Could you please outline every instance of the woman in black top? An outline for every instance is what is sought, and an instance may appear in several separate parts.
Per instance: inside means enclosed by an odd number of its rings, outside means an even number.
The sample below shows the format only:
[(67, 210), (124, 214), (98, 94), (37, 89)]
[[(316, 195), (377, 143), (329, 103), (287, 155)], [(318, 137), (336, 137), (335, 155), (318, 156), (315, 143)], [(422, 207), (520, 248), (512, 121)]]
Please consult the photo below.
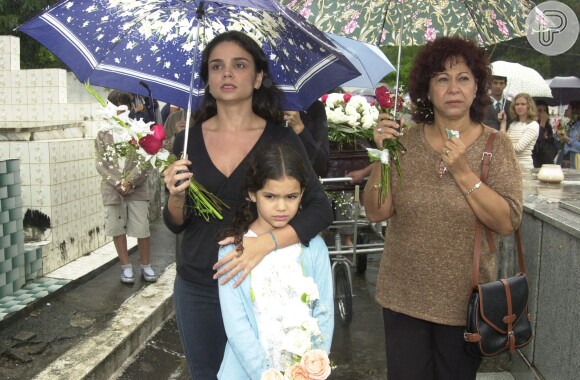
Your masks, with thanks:
[[(175, 233), (184, 233), (180, 254), (177, 261), (177, 275), (174, 291), (176, 318), (190, 373), (196, 380), (215, 379), (221, 363), (227, 338), (224, 329), (221, 315), (216, 278), (229, 271), (226, 282), (238, 273), (243, 272), (237, 283), (241, 282), (262, 259), (277, 246), (283, 247), (300, 242), (306, 244), (332, 222), (332, 211), (328, 200), (314, 172), (310, 167), (309, 183), (302, 201), (302, 211), (284, 228), (276, 231), (274, 236), (264, 234), (254, 238), (244, 238), (244, 254), (236, 258), (235, 251), (217, 263), (218, 247), (216, 240), (217, 232), (229, 225), (236, 210), (245, 199), (245, 177), (255, 151), (262, 145), (277, 142), (285, 142), (302, 154), (307, 162), (308, 156), (300, 140), (291, 129), (283, 127), (283, 116), (280, 106), (280, 92), (272, 82), (265, 54), (256, 42), (244, 34), (232, 31), (221, 34), (211, 41), (202, 54), (201, 76), (206, 86), (204, 99), (196, 115), (197, 123), (190, 130), (187, 157), (172, 164), (165, 172), (165, 182), (170, 194), (164, 213), (164, 219), (168, 228)], [(222, 211), (223, 221), (212, 219), (208, 221), (194, 214), (188, 206), (189, 198), (185, 195), (188, 183), (177, 185), (179, 180), (188, 180), (193, 174), (200, 183), (230, 207)], [(175, 137), (174, 152), (180, 157), (184, 136), (183, 131)]]

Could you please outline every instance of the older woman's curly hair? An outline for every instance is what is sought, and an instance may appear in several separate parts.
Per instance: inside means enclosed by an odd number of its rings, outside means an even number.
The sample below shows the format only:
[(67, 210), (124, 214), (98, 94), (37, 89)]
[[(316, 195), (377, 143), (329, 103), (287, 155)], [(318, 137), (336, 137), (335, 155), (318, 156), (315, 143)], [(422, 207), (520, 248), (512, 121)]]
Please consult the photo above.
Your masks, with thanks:
[(486, 106), (490, 104), (489, 92), (491, 77), (491, 68), (485, 50), (479, 47), (473, 42), (460, 37), (441, 37), (429, 43), (422, 48), (416, 57), (409, 76), (409, 94), (413, 103), (412, 112), (413, 120), (418, 123), (434, 121), (433, 105), (428, 98), (430, 80), (438, 73), (445, 71), (445, 63), (451, 58), (462, 58), (473, 73), (477, 84), (476, 96), (470, 108), (470, 117), (473, 121), (482, 122)]

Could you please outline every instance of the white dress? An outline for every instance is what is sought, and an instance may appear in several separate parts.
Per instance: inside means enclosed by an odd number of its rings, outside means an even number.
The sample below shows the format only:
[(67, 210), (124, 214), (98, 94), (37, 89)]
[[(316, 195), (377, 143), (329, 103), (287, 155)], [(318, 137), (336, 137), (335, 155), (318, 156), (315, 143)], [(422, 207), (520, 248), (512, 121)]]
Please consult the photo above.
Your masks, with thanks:
[[(312, 347), (312, 342), (316, 339), (321, 339), (321, 333), (316, 319), (312, 317), (311, 304), (318, 296), (318, 288), (311, 277), (305, 277), (301, 265), (300, 258), (303, 248), (302, 244), (295, 244), (270, 253), (250, 272), (251, 294), (255, 316), (258, 327), (260, 343), (267, 354), (271, 365), (281, 371), (286, 370), (288, 366), (296, 362), (296, 358), (302, 355)], [(303, 294), (308, 294), (309, 302), (303, 302)], [(252, 231), (248, 231), (247, 236), (256, 236)]]
[(539, 125), (536, 120), (526, 124), (519, 121), (515, 121), (511, 123), (507, 132), (512, 142), (521, 169), (533, 169), (532, 151), (539, 135)]

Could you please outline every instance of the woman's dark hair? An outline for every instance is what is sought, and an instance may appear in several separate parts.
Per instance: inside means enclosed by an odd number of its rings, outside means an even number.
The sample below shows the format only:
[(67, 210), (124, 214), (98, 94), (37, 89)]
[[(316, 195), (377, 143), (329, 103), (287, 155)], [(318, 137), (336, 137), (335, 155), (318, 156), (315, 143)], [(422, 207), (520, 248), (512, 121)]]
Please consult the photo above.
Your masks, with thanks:
[[(246, 175), (246, 184), (245, 188), (246, 192), (257, 192), (263, 188), (268, 180), (279, 180), (285, 177), (293, 178), (298, 181), (302, 190), (305, 189), (308, 179), (308, 170), (301, 155), (290, 145), (281, 143), (275, 144), (268, 144), (259, 149), (253, 158), (253, 162)], [(230, 226), (218, 234), (218, 240), (234, 235), (234, 242), (238, 247), (238, 251), (243, 251), (242, 243), (243, 235), (248, 231), (249, 227), (258, 217), (256, 204), (247, 199), (236, 212)]]
[(283, 98), (283, 93), (274, 83), (271, 77), (267, 58), (263, 50), (252, 38), (241, 32), (237, 31), (229, 31), (219, 35), (209, 42), (202, 53), (202, 58), (200, 74), (202, 79), (205, 84), (205, 94), (194, 116), (194, 120), (202, 122), (216, 115), (217, 111), (216, 100), (210, 92), (208, 83), (209, 69), (209, 57), (214, 48), (219, 44), (223, 42), (233, 42), (237, 44), (252, 56), (255, 63), (256, 72), (263, 72), (263, 79), (260, 88), (254, 91), (252, 102), (253, 111), (259, 116), (267, 120), (282, 124), (283, 120), (283, 114), (281, 106)]
[(474, 75), (477, 86), (476, 96), (470, 108), (470, 118), (474, 121), (479, 122), (483, 120), (485, 109), (490, 103), (489, 93), (491, 78), (491, 69), (488, 57), (484, 49), (479, 47), (471, 41), (458, 37), (440, 37), (422, 47), (415, 59), (409, 77), (409, 94), (413, 104), (412, 117), (416, 123), (433, 122), (434, 118), (433, 105), (428, 98), (430, 80), (439, 73), (445, 71), (445, 65), (448, 60), (456, 57), (462, 58)]

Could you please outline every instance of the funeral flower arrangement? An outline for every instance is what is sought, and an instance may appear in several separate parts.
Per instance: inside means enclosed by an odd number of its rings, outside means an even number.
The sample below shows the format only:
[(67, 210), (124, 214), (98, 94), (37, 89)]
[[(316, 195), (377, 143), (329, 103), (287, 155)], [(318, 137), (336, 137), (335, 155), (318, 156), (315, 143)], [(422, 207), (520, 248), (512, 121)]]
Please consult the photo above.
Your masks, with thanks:
[(323, 350), (316, 348), (322, 343), (323, 337), (317, 319), (312, 316), (312, 310), (319, 298), (318, 288), (312, 277), (302, 275), (302, 267), (288, 256), (288, 260), (277, 260), (277, 265), (268, 276), (253, 276), (250, 293), (253, 301), (259, 298), (261, 313), (268, 322), (261, 325), (260, 330), (260, 341), (272, 366), (269, 370), (262, 373), (261, 380), (276, 379), (295, 380), (325, 380), (331, 372), (330, 364), (327, 353)]
[[(85, 86), (88, 92), (94, 96), (104, 108), (101, 113), (105, 124), (102, 129), (112, 134), (114, 144), (106, 149), (104, 156), (106, 160), (116, 159), (122, 162), (128, 157), (137, 155), (141, 170), (158, 169), (161, 173), (178, 158), (162, 147), (166, 135), (162, 125), (152, 125), (153, 122), (146, 123), (141, 120), (129, 119), (129, 111), (125, 105), (118, 107), (102, 98), (87, 82)], [(195, 212), (206, 220), (212, 217), (222, 220), (220, 212), (223, 207), (227, 207), (221, 200), (207, 190), (191, 176), (188, 193), (192, 201), (192, 206)]]
[(325, 106), (329, 129), (329, 141), (336, 143), (340, 150), (344, 146), (355, 146), (358, 140), (372, 140), (373, 132), (379, 113), (377, 109), (367, 101), (365, 97), (358, 95), (333, 93), (323, 95), (320, 99)]

